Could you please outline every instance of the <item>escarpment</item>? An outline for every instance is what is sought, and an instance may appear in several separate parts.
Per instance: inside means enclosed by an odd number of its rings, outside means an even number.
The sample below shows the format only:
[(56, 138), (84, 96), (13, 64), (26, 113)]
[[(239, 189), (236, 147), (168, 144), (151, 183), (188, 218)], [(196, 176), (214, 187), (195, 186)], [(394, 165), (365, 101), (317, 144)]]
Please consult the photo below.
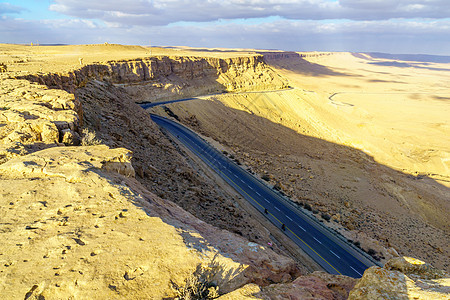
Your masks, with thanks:
[(124, 86), (130, 92), (135, 102), (175, 99), (214, 93), (271, 90), (281, 89), (287, 87), (287, 81), (271, 69), (264, 61), (262, 55), (229, 58), (201, 57), (175, 57), (161, 56), (123, 61), (110, 61), (103, 63), (91, 64), (65, 74), (50, 73), (24, 76), (26, 79), (55, 88), (61, 88), (73, 92), (76, 88), (84, 86), (88, 81), (95, 79)]
[[(278, 75), (258, 56), (224, 59), (205, 57), (154, 57), (85, 65), (78, 70), (58, 73), (30, 73), (24, 77), (14, 65), (8, 65), (8, 72), (0, 74), (0, 221), (0, 296), (7, 299), (175, 299), (197, 279), (207, 278), (206, 287), (218, 291), (219, 299), (346, 299), (351, 295), (355, 300), (368, 293), (382, 299), (388, 292), (392, 299), (406, 297), (412, 288), (420, 299), (446, 299), (448, 292), (448, 275), (422, 262), (399, 258), (389, 262), (383, 269), (377, 268), (368, 269), (361, 280), (317, 272), (308, 275), (294, 260), (285, 256), (282, 247), (265, 228), (241, 208), (234, 197), (221, 190), (202, 170), (160, 131), (158, 127), (135, 102), (182, 98), (219, 91), (255, 91), (286, 87), (286, 81)], [(304, 170), (310, 177), (316, 171), (305, 164)], [(99, 45), (95, 49), (116, 47), (111, 45)], [(31, 60), (29, 64), (38, 70), (39, 65)], [(36, 47), (28, 51), (47, 51)]]

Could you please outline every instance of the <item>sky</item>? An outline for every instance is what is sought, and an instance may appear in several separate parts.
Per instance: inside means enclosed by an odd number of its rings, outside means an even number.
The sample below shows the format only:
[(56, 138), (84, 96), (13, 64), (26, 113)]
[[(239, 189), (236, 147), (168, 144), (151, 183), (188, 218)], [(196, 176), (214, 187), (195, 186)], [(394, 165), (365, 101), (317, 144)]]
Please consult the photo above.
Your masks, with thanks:
[(18, 0), (7, 0), (0, 3), (0, 43), (80, 44), (111, 43), (162, 46), (183, 46), (217, 48), (277, 49), (291, 51), (331, 51), (380, 52), (400, 54), (427, 54), (450, 55), (450, 0), (197, 0)]

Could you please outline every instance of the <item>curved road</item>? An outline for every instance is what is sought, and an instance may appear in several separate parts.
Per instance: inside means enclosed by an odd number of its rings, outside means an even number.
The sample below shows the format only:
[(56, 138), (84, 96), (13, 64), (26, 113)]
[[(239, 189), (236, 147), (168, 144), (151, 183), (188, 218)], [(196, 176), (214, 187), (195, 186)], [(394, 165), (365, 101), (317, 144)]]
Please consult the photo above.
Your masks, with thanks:
[(249, 173), (211, 146), (194, 132), (180, 124), (166, 118), (150, 114), (153, 121), (176, 138), (216, 172), (269, 220), (278, 227), (325, 270), (332, 274), (339, 274), (359, 278), (367, 268), (376, 264), (359, 251), (336, 236), (315, 220), (301, 211), (295, 208), (279, 194), (268, 187)]

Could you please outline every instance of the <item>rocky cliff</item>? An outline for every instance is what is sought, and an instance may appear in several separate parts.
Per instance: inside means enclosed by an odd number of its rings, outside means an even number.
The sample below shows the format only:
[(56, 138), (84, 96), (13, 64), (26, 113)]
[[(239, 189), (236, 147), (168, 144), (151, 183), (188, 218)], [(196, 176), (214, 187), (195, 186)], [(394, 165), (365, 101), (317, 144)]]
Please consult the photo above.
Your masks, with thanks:
[(153, 101), (163, 99), (172, 99), (216, 93), (227, 92), (253, 91), (281, 89), (287, 87), (287, 81), (280, 76), (264, 63), (263, 56), (259, 55), (229, 58), (201, 57), (190, 57), (162, 56), (123, 61), (110, 61), (105, 63), (91, 64), (66, 74), (59, 74), (51, 73), (23, 76), (27, 79), (54, 88), (62, 88), (72, 92), (78, 87), (84, 86), (89, 80), (96, 79), (126, 86), (136, 102), (145, 101)]
[[(221, 295), (250, 282), (263, 286), (273, 282), (288, 282), (300, 273), (294, 261), (256, 243), (252, 243), (236, 234), (212, 226), (198, 219), (172, 202), (164, 200), (150, 192), (135, 179), (136, 175), (167, 183), (167, 195), (174, 197), (169, 191), (176, 185), (190, 198), (205, 203), (218, 196), (213, 185), (188, 171), (188, 166), (144, 111), (130, 101), (119, 103), (124, 99), (112, 94), (119, 91), (105, 89), (97, 102), (110, 113), (104, 115), (102, 111), (90, 112), (93, 107), (82, 94), (79, 98), (85, 102), (86, 123), (94, 129), (91, 116), (95, 115), (104, 123), (99, 125), (110, 129), (115, 124), (120, 131), (111, 130), (112, 139), (102, 134), (103, 141), (91, 139), (90, 144), (110, 144), (115, 150), (105, 145), (73, 146), (75, 138), (85, 144), (90, 141), (82, 134), (78, 136), (81, 118), (77, 110), (80, 104), (73, 94), (24, 81), (2, 78), (0, 89), (0, 143), (3, 149), (0, 167), (0, 236), (3, 241), (0, 246), (0, 292), (3, 299), (46, 299), (75, 298), (132, 299), (173, 297), (180, 293), (173, 286), (184, 287), (185, 281), (194, 276), (198, 266), (210, 267), (214, 261), (214, 273), (208, 284), (218, 287)], [(130, 142), (140, 136), (148, 143), (150, 153), (146, 151), (145, 168), (140, 160), (133, 160), (131, 152), (114, 144), (123, 141)], [(112, 119), (125, 117), (114, 112), (125, 104), (133, 109), (133, 120), (126, 119), (128, 127)], [(244, 219), (249, 217), (236, 212), (234, 217)], [(256, 229), (259, 236), (268, 235), (260, 230)], [(189, 186), (197, 192), (189, 194)], [(169, 169), (160, 168), (158, 161)], [(233, 218), (233, 213), (229, 207), (229, 217)], [(243, 228), (237, 220), (235, 227)], [(137, 151), (138, 158), (145, 153)], [(166, 175), (170, 172), (174, 173), (171, 178)], [(143, 127), (139, 129), (135, 127), (138, 123)], [(97, 83), (101, 88), (105, 83)]]
[[(0, 239), (0, 294), (3, 299), (163, 299), (173, 299), (182, 296), (193, 286), (203, 285), (226, 299), (345, 299), (349, 294), (355, 298), (366, 290), (388, 283), (389, 277), (370, 278), (371, 268), (360, 281), (342, 276), (315, 273), (303, 276), (293, 260), (284, 256), (273, 240), (272, 248), (265, 246), (271, 238), (266, 230), (238, 207), (231, 197), (224, 194), (185, 157), (169, 141), (141, 108), (134, 104), (126, 90), (113, 84), (137, 83), (144, 89), (146, 85), (163, 95), (175, 95), (163, 87), (164, 83), (178, 84), (184, 93), (202, 93), (194, 90), (197, 78), (206, 78), (206, 89), (214, 87), (233, 90), (281, 87), (285, 83), (256, 57), (253, 61), (234, 59), (235, 64), (215, 65), (216, 76), (207, 65), (197, 68), (192, 61), (201, 59), (183, 58), (187, 63), (168, 61), (179, 67), (152, 67), (152, 78), (137, 74), (147, 74), (138, 60), (117, 63), (118, 69), (111, 71), (115, 63), (92, 65), (67, 74), (35, 74), (26, 76), (33, 82), (11, 78), (24, 76), (10, 73), (0, 74)], [(384, 269), (413, 278), (415, 286), (423, 289), (425, 283), (432, 287), (420, 296), (446, 299), (448, 292), (447, 275), (429, 267), (406, 266), (400, 261), (394, 261)], [(414, 286), (408, 280), (407, 288)], [(131, 84), (127, 90), (134, 91)]]
[[(0, 92), (0, 144), (2, 149), (0, 167), (0, 235), (3, 241), (0, 247), (0, 292), (4, 299), (115, 298), (140, 298), (159, 299), (179, 295), (189, 280), (197, 275), (196, 269), (206, 269), (214, 264), (213, 276), (207, 284), (218, 288), (221, 295), (250, 282), (263, 286), (273, 282), (288, 282), (300, 273), (294, 261), (256, 243), (250, 242), (239, 235), (252, 235), (252, 239), (260, 239), (262, 245), (269, 233), (232, 205), (232, 200), (220, 194), (212, 183), (191, 171), (190, 166), (162, 134), (144, 111), (132, 102), (124, 90), (107, 83), (94, 80), (81, 84), (76, 96), (60, 89), (54, 89), (24, 80), (12, 79), (10, 73), (1, 79)], [(221, 227), (231, 226), (225, 222), (233, 222), (235, 234), (212, 226), (200, 220), (170, 201), (164, 200), (148, 191), (146, 187), (174, 200), (179, 197), (178, 202), (193, 203), (197, 213), (216, 200), (217, 208), (199, 217), (224, 220)], [(129, 150), (117, 147), (122, 144), (128, 144), (136, 153), (134, 160)], [(65, 89), (77, 89), (75, 82), (66, 81)], [(62, 83), (65, 75), (53, 75), (52, 79)], [(89, 128), (93, 138), (82, 132), (82, 128)], [(144, 181), (146, 188), (137, 181), (135, 176)], [(44, 80), (39, 74), (34, 79)], [(89, 146), (72, 146), (80, 143)]]

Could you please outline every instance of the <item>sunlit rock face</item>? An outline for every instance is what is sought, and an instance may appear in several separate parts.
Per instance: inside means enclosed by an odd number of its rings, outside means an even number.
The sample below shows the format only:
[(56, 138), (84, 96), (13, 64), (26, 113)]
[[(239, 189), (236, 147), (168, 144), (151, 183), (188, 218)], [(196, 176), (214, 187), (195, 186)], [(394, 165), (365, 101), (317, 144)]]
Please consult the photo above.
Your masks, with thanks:
[(350, 292), (349, 299), (443, 299), (449, 299), (450, 291), (450, 277), (446, 272), (439, 270), (424, 262), (413, 258), (405, 257), (393, 258), (385, 264), (384, 268), (376, 267), (372, 267), (365, 271), (363, 276), (352, 291)]
[(272, 90), (288, 87), (287, 81), (271, 69), (264, 61), (262, 55), (251, 55), (253, 56), (227, 58), (207, 57), (195, 57), (163, 56), (123, 61), (113, 61), (90, 64), (66, 74), (47, 73), (23, 76), (27, 79), (53, 87), (62, 88), (72, 92), (77, 88), (85, 86), (90, 80), (95, 79), (124, 86), (136, 102), (169, 99), (174, 99), (215, 93)]

